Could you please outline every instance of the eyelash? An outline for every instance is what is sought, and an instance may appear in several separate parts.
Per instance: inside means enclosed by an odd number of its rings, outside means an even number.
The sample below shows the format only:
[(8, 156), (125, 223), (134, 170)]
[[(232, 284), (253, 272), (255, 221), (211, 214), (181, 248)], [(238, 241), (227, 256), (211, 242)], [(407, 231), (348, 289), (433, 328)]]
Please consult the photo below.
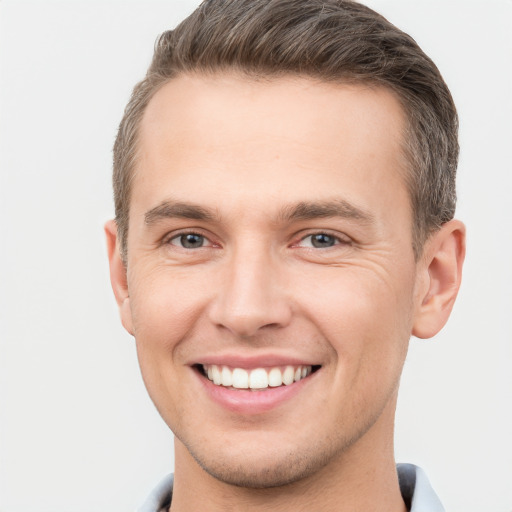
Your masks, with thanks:
[[(294, 246), (297, 246), (306, 240), (311, 238), (311, 245), (307, 246), (308, 249), (329, 249), (337, 246), (344, 245), (349, 245), (352, 241), (346, 237), (342, 237), (331, 232), (323, 230), (312, 232), (300, 238), (299, 242), (295, 243)], [(315, 247), (313, 244), (313, 236), (325, 236), (333, 239), (333, 245), (326, 247)]]
[[(191, 250), (203, 248), (215, 247), (216, 244), (211, 241), (207, 236), (200, 232), (196, 231), (183, 231), (168, 238), (163, 243), (171, 245), (187, 250)], [(347, 238), (343, 238), (328, 231), (316, 231), (301, 237), (299, 241), (293, 244), (292, 247), (297, 247), (307, 239), (311, 239), (310, 245), (305, 247), (309, 249), (329, 249), (336, 246), (343, 245), (348, 245), (352, 242)], [(202, 245), (198, 247), (184, 247), (182, 243), (178, 244), (173, 243), (174, 240), (181, 240), (183, 242), (183, 238), (188, 236), (194, 236), (201, 237), (203, 241), (207, 243), (207, 245)], [(326, 247), (315, 247), (312, 239), (316, 236), (324, 236), (333, 240), (333, 244)]]
[[(215, 245), (207, 236), (200, 232), (196, 231), (183, 231), (168, 238), (163, 242), (166, 244), (172, 245), (186, 250), (190, 250), (202, 248), (214, 247)], [(172, 243), (174, 240), (178, 240), (182, 239), (188, 236), (195, 236), (200, 237), (209, 245), (202, 245), (196, 248), (184, 247), (181, 243), (180, 245)]]

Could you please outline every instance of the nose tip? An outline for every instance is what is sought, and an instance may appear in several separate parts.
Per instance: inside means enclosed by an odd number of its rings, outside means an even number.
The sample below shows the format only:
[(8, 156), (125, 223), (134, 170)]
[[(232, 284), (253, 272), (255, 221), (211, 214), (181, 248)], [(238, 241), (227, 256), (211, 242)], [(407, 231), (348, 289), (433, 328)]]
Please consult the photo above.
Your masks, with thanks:
[(291, 316), (291, 309), (284, 290), (276, 276), (276, 270), (272, 268), (269, 262), (265, 264), (246, 261), (242, 264), (231, 265), (227, 274), (223, 276), (222, 283), (216, 298), (210, 309), (210, 319), (217, 327), (226, 329), (239, 338), (248, 338), (254, 336), (261, 330), (275, 329), (286, 326), (290, 322)]
[(280, 312), (275, 309), (271, 310), (262, 308), (249, 310), (245, 308), (226, 308), (223, 315), (219, 315), (216, 322), (217, 326), (227, 329), (233, 334), (241, 338), (249, 338), (255, 336), (259, 331), (282, 327), (287, 324), (287, 316), (285, 311)]

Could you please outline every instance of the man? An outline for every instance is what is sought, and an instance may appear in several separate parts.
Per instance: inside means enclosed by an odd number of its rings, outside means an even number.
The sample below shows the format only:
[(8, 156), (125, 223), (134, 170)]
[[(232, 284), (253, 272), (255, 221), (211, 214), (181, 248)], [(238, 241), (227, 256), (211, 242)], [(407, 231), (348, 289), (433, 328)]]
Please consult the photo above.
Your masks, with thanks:
[(393, 425), (399, 380), (411, 335), (429, 339), (447, 322), (460, 284), (465, 235), (464, 224), (453, 219), (455, 204), (455, 172), (458, 153), (456, 112), (449, 92), (438, 71), (412, 39), (364, 5), (340, 0), (212, 0), (204, 3), (176, 29), (160, 36), (147, 77), (135, 88), (122, 121), (114, 150), (114, 184), (116, 219), (106, 224), (112, 283), (123, 325), (135, 337), (142, 374), (151, 399), (175, 435), (175, 474), (160, 485), (141, 510), (145, 512), (206, 510), (341, 511), (441, 511), (442, 507), (421, 470), (410, 465), (394, 466)]

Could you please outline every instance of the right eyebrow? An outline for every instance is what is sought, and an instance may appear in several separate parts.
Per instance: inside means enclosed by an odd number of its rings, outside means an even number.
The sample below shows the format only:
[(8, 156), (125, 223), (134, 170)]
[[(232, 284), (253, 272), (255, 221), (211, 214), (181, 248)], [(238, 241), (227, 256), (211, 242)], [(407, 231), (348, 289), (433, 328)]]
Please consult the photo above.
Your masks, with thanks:
[(148, 227), (163, 219), (176, 218), (211, 221), (218, 219), (218, 215), (213, 211), (196, 204), (192, 203), (178, 201), (166, 200), (161, 203), (157, 206), (147, 211), (144, 216), (145, 223)]

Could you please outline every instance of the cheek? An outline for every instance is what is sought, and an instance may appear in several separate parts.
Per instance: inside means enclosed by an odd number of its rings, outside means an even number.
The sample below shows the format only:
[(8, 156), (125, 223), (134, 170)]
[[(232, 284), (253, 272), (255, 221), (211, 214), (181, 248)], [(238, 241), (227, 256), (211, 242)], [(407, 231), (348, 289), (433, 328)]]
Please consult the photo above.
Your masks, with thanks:
[(153, 272), (142, 279), (135, 279), (130, 287), (130, 297), (135, 336), (147, 349), (170, 351), (181, 340), (192, 327), (207, 300), (207, 288), (191, 276), (182, 276), (181, 273), (173, 272), (167, 269), (157, 272)]
[(389, 365), (395, 370), (395, 361), (400, 365), (405, 355), (412, 326), (413, 293), (412, 280), (408, 277), (395, 274), (393, 279), (383, 277), (366, 269), (358, 268), (340, 268), (333, 271), (320, 287), (322, 280), (318, 279), (313, 283), (307, 283), (301, 288), (310, 292), (304, 295), (305, 313), (333, 348), (345, 372), (348, 368), (358, 371), (371, 366), (374, 372), (385, 371)]
[(182, 403), (186, 403), (190, 400), (180, 383), (186, 370), (183, 358), (180, 354), (180, 347), (187, 345), (186, 341), (191, 339), (202, 311), (201, 304), (208, 302), (202, 298), (205, 289), (186, 279), (180, 279), (166, 271), (153, 273), (131, 283), (130, 296), (132, 316), (139, 364), (145, 385), (152, 400), (160, 414), (169, 425), (176, 426), (175, 423), (180, 416), (179, 411)]
[(131, 313), (139, 363), (144, 381), (149, 392), (155, 402), (160, 394), (167, 394), (167, 386), (177, 389), (175, 385), (179, 381), (182, 360), (179, 356), (179, 350), (185, 340), (190, 339), (202, 310), (202, 305), (208, 301), (202, 297), (205, 289), (188, 280), (178, 278), (167, 271), (158, 272), (154, 272), (139, 279), (135, 278), (130, 284)]
[(342, 281), (334, 282), (327, 292), (316, 298), (312, 314), (323, 331), (322, 335), (332, 347), (335, 356), (329, 370), (333, 380), (332, 392), (326, 396), (327, 403), (337, 403), (342, 415), (337, 415), (335, 420), (340, 426), (345, 425), (345, 418), (361, 416), (362, 420), (372, 423), (371, 414), (382, 411), (396, 391), (407, 352), (410, 335), (411, 302), (402, 288), (400, 293), (380, 279), (365, 281), (353, 275), (346, 275)]

